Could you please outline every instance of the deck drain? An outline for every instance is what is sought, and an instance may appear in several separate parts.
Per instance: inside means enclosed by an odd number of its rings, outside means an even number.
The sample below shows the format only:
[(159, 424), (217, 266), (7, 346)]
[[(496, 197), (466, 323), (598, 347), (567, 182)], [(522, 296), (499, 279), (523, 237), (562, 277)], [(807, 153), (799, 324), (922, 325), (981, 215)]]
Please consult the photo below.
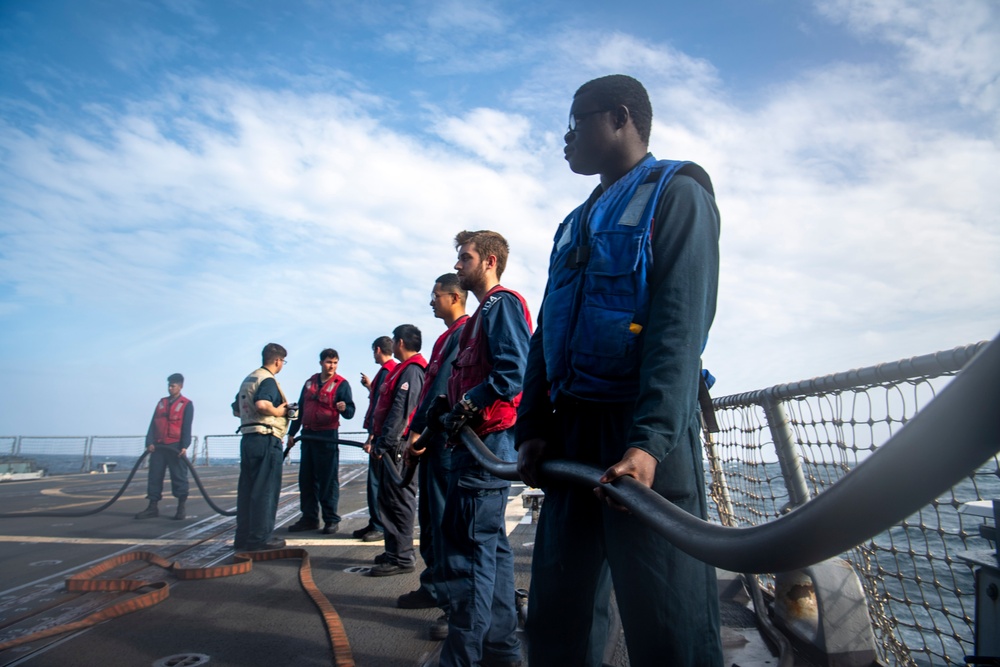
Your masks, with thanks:
[(190, 667), (208, 664), (210, 660), (209, 656), (203, 654), (191, 653), (183, 653), (174, 655), (159, 659), (153, 663), (153, 667)]
[(344, 572), (349, 573), (357, 573), (364, 574), (370, 571), (372, 567), (366, 566), (353, 566), (345, 569)]

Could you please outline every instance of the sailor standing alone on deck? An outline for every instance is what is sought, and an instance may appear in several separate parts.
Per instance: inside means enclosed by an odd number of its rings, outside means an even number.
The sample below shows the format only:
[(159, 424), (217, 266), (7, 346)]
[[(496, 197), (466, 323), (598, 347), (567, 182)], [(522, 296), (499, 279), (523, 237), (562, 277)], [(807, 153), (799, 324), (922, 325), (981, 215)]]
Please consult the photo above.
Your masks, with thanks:
[(186, 517), (185, 508), (189, 488), (186, 463), (182, 459), (190, 445), (194, 410), (193, 403), (181, 394), (185, 377), (179, 372), (168, 376), (168, 396), (160, 399), (155, 409), (145, 440), (146, 448), (150, 454), (147, 487), (148, 506), (134, 517), (138, 519), (158, 517), (158, 503), (162, 498), (163, 483), (166, 471), (170, 471), (172, 495), (178, 500), (174, 519), (181, 520)]

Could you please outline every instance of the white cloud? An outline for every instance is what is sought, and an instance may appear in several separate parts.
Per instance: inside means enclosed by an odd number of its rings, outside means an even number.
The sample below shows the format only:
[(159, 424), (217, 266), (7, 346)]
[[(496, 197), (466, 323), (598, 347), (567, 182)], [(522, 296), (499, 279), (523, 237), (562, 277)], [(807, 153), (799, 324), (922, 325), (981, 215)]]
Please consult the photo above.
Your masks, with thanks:
[[(314, 352), (330, 344), (339, 349), (344, 374), (370, 370), (369, 342), (404, 321), (423, 327), (428, 348), (439, 328), (426, 307), (430, 281), (453, 265), (452, 236), (460, 229), (495, 228), (509, 237), (513, 252), (504, 282), (524, 293), (537, 313), (553, 229), (597, 182), (571, 174), (561, 158), (562, 134), (572, 92), (587, 79), (614, 71), (634, 72), (648, 87), (654, 104), (653, 151), (660, 157), (696, 160), (712, 173), (723, 218), (720, 308), (705, 360), (728, 393), (951, 347), (995, 334), (1000, 318), (1000, 197), (993, 181), (1000, 170), (1000, 151), (965, 108), (937, 99), (938, 88), (922, 85), (926, 65), (901, 72), (886, 62), (864, 66), (831, 63), (774, 85), (749, 104), (730, 100), (712, 63), (630, 35), (552, 31), (527, 46), (542, 55), (501, 104), (451, 108), (430, 103), (406, 113), (428, 118), (427, 133), (408, 133), (392, 125), (412, 91), (378, 94), (339, 72), (334, 95), (310, 77), (287, 74), (279, 91), (237, 76), (163, 79), (156, 95), (113, 106), (89, 106), (71, 123), (37, 115), (34, 127), (0, 124), (0, 274), (4, 335), (34, 343), (26, 360), (10, 360), (27, 396), (12, 413), (30, 414), (40, 366), (54, 349), (80, 360), (72, 372), (90, 368), (95, 351), (117, 357), (93, 382), (95, 396), (149, 384), (149, 374), (182, 371), (207, 405), (199, 414), (202, 432), (229, 431), (225, 400), (266, 341), (278, 340), (292, 351), (293, 364), (281, 379), (292, 390), (314, 370)], [(998, 115), (984, 75), (973, 60), (960, 57), (940, 66), (987, 115)], [(879, 19), (872, 5), (828, 3), (841, 16), (876, 16), (880, 34), (917, 33), (918, 21), (899, 8)], [(453, 17), (489, 35), (501, 19), (488, 13)], [(84, 407), (67, 429), (102, 423)], [(995, 33), (997, 20), (974, 28), (970, 44)], [(146, 414), (146, 395), (134, 391), (127, 409)], [(434, 58), (463, 52), (427, 42)], [(907, 59), (919, 45), (897, 39)], [(581, 42), (592, 45), (579, 62)]]
[(520, 116), (512, 116), (493, 109), (478, 108), (472, 110), (462, 118), (451, 117), (445, 119), (435, 128), (438, 135), (459, 147), (467, 149), (477, 157), (494, 166), (509, 168), (525, 168), (536, 162), (536, 157), (528, 147), (530, 124), (527, 118)]
[(594, 39), (593, 57), (579, 79), (614, 71), (634, 72), (646, 85), (654, 102), (653, 151), (657, 156), (698, 161), (713, 177), (723, 218), (721, 283), (718, 314), (705, 359), (720, 378), (720, 392), (739, 391), (952, 347), (996, 335), (1000, 320), (1000, 194), (994, 184), (1000, 170), (1000, 149), (953, 106), (938, 100), (938, 87), (923, 85), (922, 73), (897, 70), (888, 63), (864, 66), (830, 63), (773, 86), (752, 106), (729, 101), (711, 65), (625, 35)]
[(1000, 7), (996, 3), (979, 0), (960, 0), (926, 3), (903, 0), (828, 0), (818, 4), (821, 10), (832, 18), (843, 21), (859, 33), (883, 39), (899, 48), (906, 64), (916, 76), (921, 76), (920, 86), (925, 89), (930, 82), (925, 77), (959, 91), (958, 101), (994, 118), (1000, 101)]

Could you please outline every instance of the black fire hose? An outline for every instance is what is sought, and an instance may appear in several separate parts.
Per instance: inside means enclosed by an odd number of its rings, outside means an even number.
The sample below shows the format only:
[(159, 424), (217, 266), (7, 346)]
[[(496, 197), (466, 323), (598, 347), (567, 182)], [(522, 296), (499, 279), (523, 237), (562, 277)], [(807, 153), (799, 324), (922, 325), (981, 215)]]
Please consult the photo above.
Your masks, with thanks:
[[(386, 453), (379, 457), (372, 456), (383, 463), (386, 470), (392, 483), (400, 487), (407, 486), (411, 483), (417, 470), (417, 464), (405, 465), (402, 475), (400, 473), (395, 464), (388, 460), (383, 460), (390, 454)], [(345, 444), (363, 448), (365, 444), (352, 441), (341, 440), (339, 444)], [(422, 441), (424, 436), (428, 431), (426, 430), (416, 442), (418, 444)], [(401, 446), (406, 447), (405, 443)]]
[[(417, 464), (415, 463), (404, 466), (403, 474), (399, 475), (399, 468), (396, 467), (396, 463), (392, 459), (392, 454), (387, 452), (377, 458), (373, 453), (372, 457), (381, 462), (383, 468), (389, 476), (389, 480), (397, 486), (409, 486), (413, 480), (413, 476), (417, 473)], [(406, 447), (405, 443), (401, 446)]]
[[(629, 476), (603, 486), (598, 482), (604, 471), (592, 466), (563, 460), (543, 461), (540, 470), (547, 478), (595, 487), (602, 486), (606, 493), (681, 550), (702, 561), (733, 572), (762, 573), (796, 570), (836, 556), (892, 527), (941, 495), (1000, 451), (1000, 335), (967, 364), (960, 374), (886, 443), (826, 491), (787, 514), (765, 524), (735, 529), (701, 520), (684, 511)], [(516, 464), (503, 462), (492, 454), (467, 425), (458, 432), (461, 440), (484, 469), (506, 480), (519, 480)]]
[[(107, 509), (121, 497), (132, 481), (142, 463), (150, 452), (146, 449), (135, 463), (128, 476), (121, 487), (113, 497), (101, 506), (91, 510), (80, 512), (50, 512), (46, 511), (36, 512), (0, 513), (0, 518), (35, 517), (66, 517), (70, 518), (94, 515)], [(210, 507), (217, 513), (224, 516), (235, 516), (237, 512), (225, 510), (216, 505), (207, 492), (194, 467), (186, 456), (181, 458), (185, 463), (202, 495)], [(177, 455), (180, 453), (169, 447), (163, 448)]]
[[(410, 484), (416, 472), (417, 465), (407, 465), (401, 476), (395, 465), (385, 460), (385, 467), (389, 475), (391, 482), (398, 486), (406, 486)], [(353, 446), (363, 449), (366, 443), (348, 440), (339, 439), (337, 444)], [(299, 442), (303, 437), (297, 435), (284, 451), (283, 460), (287, 458), (295, 443)], [(385, 457), (376, 457), (373, 453), (371, 456), (377, 460), (381, 460)]]

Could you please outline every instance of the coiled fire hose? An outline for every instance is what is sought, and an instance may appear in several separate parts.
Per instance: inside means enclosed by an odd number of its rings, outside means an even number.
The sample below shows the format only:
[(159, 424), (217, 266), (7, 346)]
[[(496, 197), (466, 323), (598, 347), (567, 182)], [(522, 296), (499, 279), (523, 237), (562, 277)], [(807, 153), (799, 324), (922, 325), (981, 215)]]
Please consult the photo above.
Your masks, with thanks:
[(308, 551), (299, 547), (235, 554), (233, 563), (205, 568), (187, 568), (167, 560), (152, 552), (140, 551), (129, 552), (106, 560), (85, 571), (66, 579), (66, 589), (71, 592), (118, 591), (130, 592), (148, 589), (136, 596), (108, 607), (75, 622), (49, 628), (0, 644), (0, 651), (50, 637), (87, 628), (111, 619), (154, 606), (169, 597), (169, 584), (165, 582), (150, 582), (139, 579), (100, 579), (96, 577), (126, 563), (141, 560), (168, 570), (181, 580), (196, 580), (241, 575), (251, 571), (253, 562), (295, 558), (301, 559), (299, 570), (300, 585), (320, 611), (332, 651), (334, 667), (354, 667), (355, 664), (345, 630), (338, 614), (328, 599), (319, 590), (313, 581)]

